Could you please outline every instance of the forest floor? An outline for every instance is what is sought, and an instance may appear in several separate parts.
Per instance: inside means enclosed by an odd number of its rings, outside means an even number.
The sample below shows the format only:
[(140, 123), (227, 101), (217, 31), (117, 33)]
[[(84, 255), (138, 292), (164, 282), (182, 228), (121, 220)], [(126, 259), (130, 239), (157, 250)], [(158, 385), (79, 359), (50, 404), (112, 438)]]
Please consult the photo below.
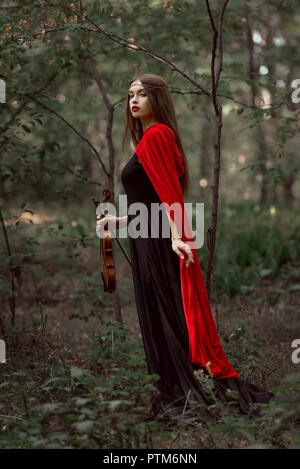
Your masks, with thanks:
[[(300, 291), (288, 291), (279, 277), (276, 281), (263, 277), (251, 293), (231, 298), (225, 294), (216, 302), (212, 302), (212, 309), (217, 325), (221, 325), (222, 329), (229, 331), (233, 324), (245, 320), (252, 333), (264, 339), (263, 353), (267, 366), (261, 372), (259, 376), (254, 376), (254, 384), (261, 385), (268, 390), (276, 389), (285, 375), (299, 371), (299, 365), (294, 364), (291, 358), (293, 349), (291, 345), (293, 340), (298, 338)], [(45, 336), (52, 349), (51, 353), (57, 356), (62, 356), (67, 364), (81, 368), (89, 368), (89, 362), (88, 351), (91, 347), (91, 341), (88, 336), (101, 333), (106, 322), (112, 320), (112, 302), (101, 309), (101, 316), (96, 314), (94, 305), (77, 306), (73, 304), (77, 291), (82, 289), (79, 267), (77, 274), (71, 279), (66, 279), (62, 282), (59, 273), (52, 278), (52, 294), (46, 295), (42, 301), (43, 315), (47, 315), (46, 331)], [(139, 341), (141, 348), (143, 345), (136, 308), (132, 279), (127, 276), (128, 272), (125, 266), (124, 270), (120, 269), (119, 276), (125, 283), (121, 283), (124, 294), (122, 300), (122, 315), (124, 323), (129, 328), (128, 337)], [(23, 287), (23, 297), (22, 306), (17, 308), (16, 317), (21, 318), (23, 330), (32, 330), (32, 324), (39, 324), (40, 314), (38, 307), (33, 308), (32, 292)], [(7, 358), (11, 369), (18, 370), (29, 370), (33, 367), (32, 360), (35, 355), (29, 347), (21, 351), (11, 349)], [(193, 431), (187, 433), (187, 439), (181, 448), (193, 448)], [(231, 446), (229, 442), (221, 439), (219, 448), (227, 448)], [(165, 447), (172, 448), (178, 448), (176, 441), (165, 443)], [(241, 448), (243, 444), (241, 439), (238, 444)], [(26, 315), (25, 310), (32, 312)], [(245, 355), (247, 355), (247, 348), (246, 344)], [(37, 294), (40, 289), (37, 285)], [(247, 362), (247, 356), (243, 358)]]
[[(291, 358), (293, 350), (292, 341), (298, 338), (300, 321), (299, 317), (300, 291), (286, 291), (281, 279), (276, 280), (263, 278), (250, 294), (231, 297), (224, 295), (216, 302), (211, 302), (212, 309), (216, 324), (230, 330), (231, 325), (237, 321), (246, 321), (253, 334), (257, 334), (265, 340), (264, 356), (270, 356), (270, 362), (274, 368), (267, 375), (266, 384), (268, 388), (276, 387), (286, 373), (299, 371), (299, 366), (295, 365)], [(74, 304), (72, 300), (76, 286), (76, 281), (72, 280), (69, 284), (65, 281), (56, 286), (56, 300), (50, 297), (45, 302), (45, 311), (48, 317), (47, 328), (48, 341), (55, 347), (57, 353), (61, 354), (67, 349), (74, 353), (68, 356), (79, 366), (84, 366), (87, 360), (87, 352), (91, 345), (91, 340), (87, 337), (101, 331), (102, 324), (113, 319), (112, 305), (104, 307), (101, 312), (101, 318), (94, 316), (89, 316), (89, 312), (80, 313), (75, 311), (82, 318), (70, 317), (74, 312)], [(124, 324), (129, 328), (128, 339), (138, 339), (142, 347), (142, 340), (132, 285), (127, 289), (126, 298), (122, 304), (122, 316)], [(272, 304), (271, 298), (276, 297), (276, 304)]]

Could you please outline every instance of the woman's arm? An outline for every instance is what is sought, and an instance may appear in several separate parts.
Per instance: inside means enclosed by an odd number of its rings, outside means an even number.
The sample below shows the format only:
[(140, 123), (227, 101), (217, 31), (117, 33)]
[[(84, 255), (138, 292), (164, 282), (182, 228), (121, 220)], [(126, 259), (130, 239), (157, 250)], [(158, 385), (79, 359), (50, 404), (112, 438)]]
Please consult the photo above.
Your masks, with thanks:
[[(172, 248), (181, 259), (186, 254), (188, 258), (186, 262), (188, 266), (193, 260), (193, 254), (189, 244), (182, 240), (193, 239), (184, 205), (184, 200), (178, 177), (184, 174), (185, 169), (183, 162), (183, 158), (178, 149), (176, 144), (174, 131), (164, 124), (159, 124), (150, 128), (144, 135), (136, 147), (136, 153), (146, 172), (159, 198), (163, 204), (166, 204), (165, 208), (171, 228), (172, 236)], [(173, 219), (169, 211), (174, 202), (176, 205)], [(180, 224), (182, 227), (180, 231)]]
[(169, 220), (172, 236), (172, 248), (183, 260), (184, 258), (183, 252), (187, 254), (187, 259), (186, 264), (188, 268), (190, 264), (190, 263), (194, 261), (192, 252), (189, 246), (185, 243), (182, 240), (178, 233), (177, 228), (175, 224), (169, 215), (166, 210), (166, 213)]
[[(117, 217), (113, 215), (109, 214), (105, 215), (105, 217), (101, 218), (101, 215), (98, 214), (96, 217), (97, 218), (96, 227), (96, 234), (100, 239), (103, 235), (103, 229), (106, 224), (110, 222), (111, 224), (110, 230), (111, 228), (115, 233), (115, 229), (119, 230), (127, 226), (128, 224), (128, 215), (121, 217)], [(109, 234), (109, 230), (105, 233)]]
[(167, 212), (166, 210), (166, 212), (170, 225), (172, 237), (172, 242), (176, 239), (181, 239), (181, 238), (178, 233), (177, 228), (175, 224)]
[(117, 225), (116, 227), (118, 230), (123, 228), (127, 226), (128, 224), (128, 215), (122, 217), (118, 217), (117, 220)]

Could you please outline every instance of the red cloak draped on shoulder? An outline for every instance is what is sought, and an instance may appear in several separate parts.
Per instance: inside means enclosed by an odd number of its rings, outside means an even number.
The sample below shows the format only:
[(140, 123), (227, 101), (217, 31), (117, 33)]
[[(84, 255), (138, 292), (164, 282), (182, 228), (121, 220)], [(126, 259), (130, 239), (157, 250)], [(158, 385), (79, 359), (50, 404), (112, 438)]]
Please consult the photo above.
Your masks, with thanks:
[(136, 148), (136, 153), (159, 198), (175, 224), (183, 241), (189, 244), (192, 250), (194, 262), (186, 267), (186, 259), (180, 259), (181, 290), (184, 310), (189, 336), (189, 361), (197, 367), (207, 367), (211, 375), (218, 379), (235, 378), (241, 378), (228, 361), (219, 338), (210, 306), (196, 250), (194, 246), (194, 240), (185, 208), (183, 196), (178, 177), (184, 174), (183, 158), (177, 147), (174, 131), (164, 124), (159, 123), (150, 126), (144, 133)]

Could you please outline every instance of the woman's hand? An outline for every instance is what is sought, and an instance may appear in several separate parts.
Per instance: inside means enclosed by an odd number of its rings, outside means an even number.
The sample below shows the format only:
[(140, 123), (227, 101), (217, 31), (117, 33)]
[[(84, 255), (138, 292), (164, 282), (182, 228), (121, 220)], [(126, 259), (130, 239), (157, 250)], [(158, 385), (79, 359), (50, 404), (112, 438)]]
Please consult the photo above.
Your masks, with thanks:
[(114, 227), (118, 230), (118, 223), (119, 217), (110, 214), (106, 214), (101, 220), (101, 215), (97, 215), (96, 229), (96, 233), (99, 238), (107, 237), (108, 236), (112, 237), (112, 233), (109, 229), (105, 230), (104, 229), (104, 225), (105, 227), (106, 223), (110, 222), (109, 224), (115, 236), (115, 232)]
[(187, 256), (186, 265), (188, 268), (192, 261), (193, 262), (194, 262), (192, 250), (188, 244), (183, 242), (181, 238), (174, 238), (172, 241), (172, 247), (173, 251), (177, 253), (183, 260), (184, 258), (184, 254), (188, 255)]

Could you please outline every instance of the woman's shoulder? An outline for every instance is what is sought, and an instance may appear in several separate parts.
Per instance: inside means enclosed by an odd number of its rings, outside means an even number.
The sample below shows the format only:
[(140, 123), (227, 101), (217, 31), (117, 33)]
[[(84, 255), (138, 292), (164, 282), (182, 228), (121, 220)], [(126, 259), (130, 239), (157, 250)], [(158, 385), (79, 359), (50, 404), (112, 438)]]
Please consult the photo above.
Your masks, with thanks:
[(148, 148), (152, 147), (157, 148), (163, 145), (170, 147), (174, 146), (175, 140), (175, 135), (173, 131), (170, 127), (165, 124), (161, 123), (157, 123), (150, 126), (144, 133), (136, 148), (139, 149), (146, 147)]
[(148, 127), (150, 128), (146, 131), (145, 136), (148, 135), (148, 137), (151, 135), (160, 135), (168, 137), (169, 136), (174, 136), (174, 132), (173, 131), (170, 127), (163, 123), (158, 123)]

